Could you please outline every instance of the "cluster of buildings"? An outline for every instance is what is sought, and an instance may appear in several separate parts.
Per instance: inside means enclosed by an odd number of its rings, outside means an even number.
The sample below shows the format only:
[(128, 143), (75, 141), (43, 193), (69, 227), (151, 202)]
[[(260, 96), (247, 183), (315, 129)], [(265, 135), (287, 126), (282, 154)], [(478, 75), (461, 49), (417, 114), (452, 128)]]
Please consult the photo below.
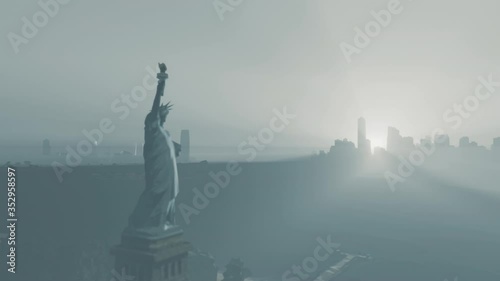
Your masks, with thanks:
[[(417, 148), (419, 146), (424, 146), (433, 145), (437, 148), (444, 149), (451, 149), (455, 148), (462, 149), (470, 149), (487, 150), (486, 146), (480, 146), (476, 141), (471, 141), (469, 137), (465, 136), (459, 139), (458, 148), (450, 144), (450, 137), (446, 134), (436, 134), (434, 138), (428, 137), (421, 139), (419, 143), (415, 143), (413, 137), (403, 137), (397, 129), (393, 127), (388, 127), (387, 146), (387, 152), (395, 155), (402, 154), (406, 154)], [(495, 150), (500, 151), (500, 137), (498, 137), (493, 139), (493, 143), (491, 146), (491, 150)]]
[[(388, 127), (386, 149), (378, 147), (374, 147), (374, 153), (377, 154), (385, 151), (393, 155), (406, 155), (420, 146), (434, 145), (438, 148), (457, 148), (451, 145), (449, 136), (445, 134), (438, 134), (433, 137), (435, 138), (428, 137), (421, 139), (417, 144), (412, 136), (402, 136), (399, 130), (393, 127)], [(372, 154), (372, 146), (370, 141), (367, 137), (366, 130), (366, 121), (363, 117), (359, 118), (357, 123), (358, 127), (357, 134), (357, 146), (352, 142), (346, 139), (340, 140), (335, 140), (334, 144), (330, 149), (330, 154), (349, 153), (356, 153), (362, 156), (368, 156)], [(460, 149), (470, 149), (487, 150), (485, 146), (481, 146), (476, 142), (471, 140), (466, 135), (465, 137), (460, 138), (458, 148)], [(494, 140), (490, 150), (500, 151), (500, 137), (492, 139)]]
[[(90, 155), (85, 156), (84, 162), (88, 164), (113, 164), (111, 163), (121, 164), (142, 163), (142, 152), (143, 144), (135, 143), (133, 147), (128, 150), (118, 146), (104, 146), (96, 145), (93, 149)], [(45, 139), (42, 141), (41, 152), (41, 156), (30, 155), (31, 159), (38, 164), (49, 164), (53, 161), (66, 156), (68, 152), (60, 147), (53, 147), (49, 139)], [(190, 134), (189, 130), (181, 130), (180, 143), (174, 142), (176, 153), (178, 163), (187, 163), (191, 162), (191, 155)]]

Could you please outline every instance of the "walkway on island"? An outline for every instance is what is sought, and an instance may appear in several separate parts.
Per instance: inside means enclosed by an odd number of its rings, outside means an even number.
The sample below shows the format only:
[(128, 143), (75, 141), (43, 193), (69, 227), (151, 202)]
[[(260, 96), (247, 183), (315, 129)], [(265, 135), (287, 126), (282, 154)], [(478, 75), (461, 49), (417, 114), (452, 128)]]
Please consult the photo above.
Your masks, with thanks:
[(334, 265), (330, 267), (317, 277), (314, 281), (330, 281), (334, 280), (334, 278), (346, 270), (348, 267), (350, 265), (355, 261), (359, 259), (371, 259), (370, 257), (361, 255), (356, 255), (344, 253), (347, 256), (339, 262)]

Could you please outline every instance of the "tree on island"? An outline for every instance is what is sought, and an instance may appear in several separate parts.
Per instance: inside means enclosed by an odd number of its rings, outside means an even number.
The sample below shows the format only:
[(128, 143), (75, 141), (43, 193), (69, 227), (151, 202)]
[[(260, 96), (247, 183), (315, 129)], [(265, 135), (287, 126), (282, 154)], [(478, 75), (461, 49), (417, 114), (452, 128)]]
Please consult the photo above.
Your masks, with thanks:
[(242, 281), (247, 278), (251, 276), (251, 273), (249, 269), (245, 268), (243, 263), (240, 259), (232, 258), (226, 266), (226, 270), (223, 274), (223, 280), (221, 281)]

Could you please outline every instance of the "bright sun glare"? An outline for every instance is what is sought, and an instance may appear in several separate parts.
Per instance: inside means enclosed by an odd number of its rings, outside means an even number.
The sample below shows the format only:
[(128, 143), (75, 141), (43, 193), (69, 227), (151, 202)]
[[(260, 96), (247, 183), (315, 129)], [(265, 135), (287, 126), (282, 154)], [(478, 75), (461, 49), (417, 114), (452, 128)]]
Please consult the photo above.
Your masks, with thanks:
[(375, 147), (381, 147), (385, 149), (386, 147), (386, 140), (385, 138), (378, 135), (371, 137), (368, 134), (367, 138), (370, 140), (371, 144), (371, 148), (373, 153)]

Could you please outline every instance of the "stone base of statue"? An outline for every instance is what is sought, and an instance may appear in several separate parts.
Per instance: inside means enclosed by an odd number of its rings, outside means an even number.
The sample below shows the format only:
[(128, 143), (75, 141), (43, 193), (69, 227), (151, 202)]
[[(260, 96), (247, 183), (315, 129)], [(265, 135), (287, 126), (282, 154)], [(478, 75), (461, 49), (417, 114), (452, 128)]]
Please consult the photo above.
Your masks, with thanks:
[(151, 281), (187, 281), (187, 260), (191, 245), (183, 237), (183, 232), (181, 228), (177, 226), (171, 226), (167, 230), (145, 231), (131, 229), (127, 229), (122, 233), (121, 244), (111, 249), (111, 254), (115, 256), (115, 274), (117, 273), (122, 279), (116, 279), (118, 280)]

